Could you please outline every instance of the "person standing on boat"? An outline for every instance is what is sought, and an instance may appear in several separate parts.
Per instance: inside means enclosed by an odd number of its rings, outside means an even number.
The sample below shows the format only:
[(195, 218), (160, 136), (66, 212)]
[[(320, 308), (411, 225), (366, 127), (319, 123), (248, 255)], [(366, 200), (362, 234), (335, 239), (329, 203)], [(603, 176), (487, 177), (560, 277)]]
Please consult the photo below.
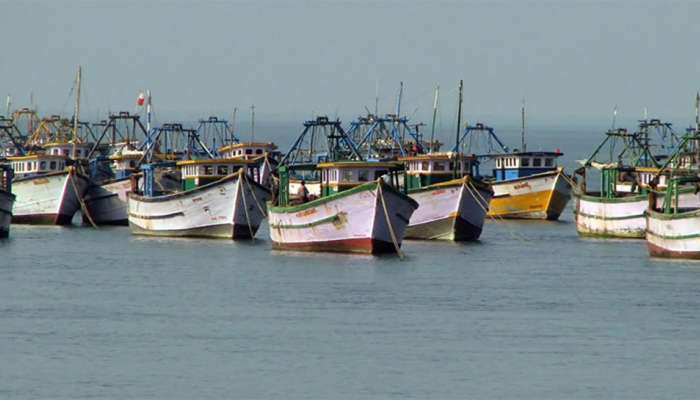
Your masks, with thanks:
[(305, 185), (305, 180), (302, 180), (297, 194), (301, 199), (302, 203), (305, 203), (309, 201), (309, 192), (306, 186)]

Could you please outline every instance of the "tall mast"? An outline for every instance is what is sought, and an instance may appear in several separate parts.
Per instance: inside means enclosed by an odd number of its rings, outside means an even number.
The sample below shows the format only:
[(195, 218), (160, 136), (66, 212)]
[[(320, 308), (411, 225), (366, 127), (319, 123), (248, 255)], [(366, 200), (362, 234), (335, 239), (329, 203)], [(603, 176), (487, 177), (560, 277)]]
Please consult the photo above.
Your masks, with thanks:
[(146, 90), (146, 111), (147, 115), (146, 128), (147, 133), (150, 134), (151, 126), (151, 109), (152, 103), (151, 94), (150, 90)]
[(251, 114), (252, 112), (251, 121), (251, 143), (255, 142), (254, 141), (255, 135), (255, 105), (252, 105), (251, 108)]
[(7, 118), (11, 118), (10, 111), (11, 113), (11, 106), (12, 100), (11, 95), (8, 94), (6, 100), (6, 116)]
[(434, 98), (433, 113), (431, 131), (430, 149), (430, 153), (434, 152), (433, 151), (434, 145), (435, 130), (437, 114), (438, 107), (439, 89), (439, 85), (436, 85)]
[(521, 114), (521, 148), (524, 153), (526, 151), (525, 134), (525, 100), (524, 97), (522, 101)]
[(617, 105), (615, 105), (613, 110), (613, 114), (612, 125), (611, 129), (614, 130), (616, 125), (616, 119), (618, 111), (618, 109)]
[(75, 159), (76, 155), (76, 146), (78, 134), (79, 124), (80, 105), (81, 85), (81, 67), (79, 64), (78, 68), (76, 82), (76, 99), (74, 116), (73, 127), (73, 137), (72, 142), (73, 142), (71, 158)]
[(400, 117), (401, 104), (403, 92), (403, 83), (401, 80), (400, 84), (400, 88), (397, 103), (397, 117), (401, 118)]
[(700, 92), (697, 92), (696, 94), (695, 113), (696, 111), (695, 120), (695, 128), (696, 134), (700, 133)]
[(463, 80), (460, 80), (459, 85), (459, 91), (458, 89), (459, 94), (458, 107), (456, 137), (456, 148), (459, 148), (460, 138), (461, 120), (462, 114), (463, 92)]
[(374, 115), (377, 116), (378, 116), (378, 112), (379, 94), (379, 81), (378, 78), (375, 82), (375, 102)]
[(238, 111), (237, 107), (234, 107), (232, 119), (231, 130), (231, 136), (229, 142), (232, 143), (233, 143), (235, 135), (236, 121), (237, 111)]

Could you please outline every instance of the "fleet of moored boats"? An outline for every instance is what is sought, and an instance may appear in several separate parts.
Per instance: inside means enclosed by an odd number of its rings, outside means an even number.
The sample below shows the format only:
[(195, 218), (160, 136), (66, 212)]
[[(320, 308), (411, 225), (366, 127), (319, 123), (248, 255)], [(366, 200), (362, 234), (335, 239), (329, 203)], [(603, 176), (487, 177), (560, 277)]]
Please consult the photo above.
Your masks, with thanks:
[[(668, 124), (657, 120), (642, 120), (636, 132), (612, 128), (592, 155), (570, 177), (558, 164), (561, 151), (526, 151), (524, 122), (521, 149), (511, 149), (503, 143), (492, 128), (483, 124), (461, 126), (461, 81), (455, 146), (444, 152), (432, 133), (429, 141), (399, 113), (380, 116), (369, 113), (350, 124), (347, 132), (339, 121), (321, 117), (305, 122), (303, 130), (287, 153), (281, 153), (273, 143), (238, 140), (229, 122), (215, 117), (201, 120), (196, 130), (174, 122), (151, 128), (151, 95), (147, 93), (139, 100), (147, 119), (144, 127), (139, 114), (118, 113), (95, 125), (80, 121), (80, 69), (76, 81), (76, 107), (72, 120), (56, 116), (40, 119), (32, 109), (20, 109), (0, 120), (0, 237), (9, 236), (10, 224), (70, 225), (79, 210), (86, 225), (129, 225), (132, 233), (140, 235), (242, 239), (252, 239), (266, 219), (273, 248), (278, 250), (374, 253), (401, 253), (402, 239), (470, 241), (479, 239), (486, 218), (558, 219), (573, 194), (577, 232), (585, 236), (646, 239), (652, 257), (700, 258), (700, 197), (698, 193), (699, 123), (679, 137)], [(498, 146), (478, 155), (470, 146), (472, 137), (483, 137)]]

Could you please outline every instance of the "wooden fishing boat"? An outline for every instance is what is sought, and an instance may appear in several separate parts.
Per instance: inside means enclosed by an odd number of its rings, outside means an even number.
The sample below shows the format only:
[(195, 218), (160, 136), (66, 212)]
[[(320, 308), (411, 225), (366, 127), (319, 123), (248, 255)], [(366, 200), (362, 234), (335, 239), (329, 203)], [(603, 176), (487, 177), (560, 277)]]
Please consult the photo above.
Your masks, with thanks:
[(4, 164), (0, 164), (0, 238), (4, 238), (9, 236), (11, 222), (13, 210), (13, 205), (15, 201), (15, 195), (12, 194), (13, 169), (8, 165)]
[(484, 222), (493, 193), (490, 185), (472, 176), (477, 162), (476, 158), (450, 153), (431, 153), (398, 158), (404, 162), (407, 170), (405, 183), (409, 196), (419, 204), (418, 209), (414, 212), (406, 229), (405, 239), (438, 239), (461, 241), (477, 240), (482, 232)]
[(75, 213), (81, 208), (80, 202), (89, 184), (88, 178), (79, 172), (72, 166), (67, 166), (67, 157), (60, 155), (33, 154), (19, 157), (9, 157), (17, 178), (13, 182), (12, 189), (16, 199), (12, 222), (19, 224), (42, 224), (65, 225), (71, 224)]
[(265, 203), (270, 197), (270, 192), (252, 179), (248, 169), (257, 168), (257, 164), (244, 160), (214, 160), (190, 160), (178, 162), (183, 178), (183, 190), (173, 193), (160, 194), (154, 187), (154, 175), (157, 168), (172, 166), (174, 163), (146, 164), (141, 167), (144, 172), (144, 189), (142, 195), (132, 192), (128, 193), (128, 221), (133, 234), (156, 236), (193, 237), (239, 239), (253, 238), (265, 216)]
[(407, 226), (413, 212), (418, 206), (417, 202), (394, 188), (384, 180), (385, 176), (400, 166), (396, 163), (351, 161), (342, 161), (317, 164), (322, 176), (321, 183), (322, 197), (300, 204), (292, 204), (288, 197), (288, 180), (286, 167), (280, 167), (280, 194), (278, 206), (268, 205), (270, 234), (274, 249), (287, 250), (341, 252), (376, 254), (398, 251)]
[[(659, 188), (666, 187), (666, 179), (658, 162), (658, 157), (650, 152), (648, 132), (642, 129), (638, 132), (631, 133), (622, 128), (608, 130), (604, 140), (576, 172), (582, 179), (574, 191), (575, 205), (575, 216), (577, 232), (583, 236), (618, 238), (633, 238), (640, 239), (645, 237), (646, 227), (645, 211), (649, 205), (648, 192), (650, 182), (655, 177), (655, 185)], [(689, 206), (698, 200), (692, 190), (682, 190), (680, 202)], [(589, 176), (593, 172), (600, 173), (600, 190), (589, 190)], [(611, 160), (595, 160), (599, 154), (615, 155)], [(620, 149), (614, 147), (619, 143), (623, 144)], [(606, 144), (610, 148), (602, 152)]]

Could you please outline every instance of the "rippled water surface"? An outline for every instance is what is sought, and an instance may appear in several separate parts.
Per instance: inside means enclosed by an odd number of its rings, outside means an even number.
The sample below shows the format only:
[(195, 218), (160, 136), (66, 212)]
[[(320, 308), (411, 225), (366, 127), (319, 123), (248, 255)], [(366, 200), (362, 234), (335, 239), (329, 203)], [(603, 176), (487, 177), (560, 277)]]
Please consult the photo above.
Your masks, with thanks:
[(561, 222), (489, 222), (479, 244), (405, 242), (406, 258), (271, 252), (266, 228), (254, 242), (141, 238), (132, 236), (127, 228), (66, 228), (13, 226), (10, 240), (0, 241), (0, 399), (48, 398), (251, 399), (592, 399), (698, 399), (700, 388), (700, 264), (648, 259), (644, 242), (579, 239), (568, 211)]

